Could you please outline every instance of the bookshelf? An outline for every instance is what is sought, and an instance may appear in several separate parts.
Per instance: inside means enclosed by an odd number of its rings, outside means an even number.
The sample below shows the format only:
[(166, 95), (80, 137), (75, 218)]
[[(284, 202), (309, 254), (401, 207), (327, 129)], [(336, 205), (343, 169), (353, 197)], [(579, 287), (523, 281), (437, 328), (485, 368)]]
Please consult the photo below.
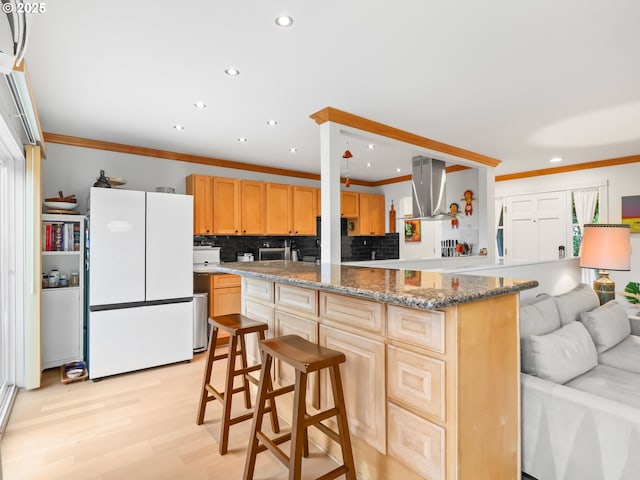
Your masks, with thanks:
[(53, 368), (69, 362), (83, 360), (84, 354), (83, 328), (84, 308), (84, 297), (85, 219), (84, 215), (59, 214), (42, 214), (42, 275), (48, 275), (53, 270), (57, 270), (60, 276), (58, 282), (64, 276), (68, 282), (66, 286), (49, 287), (48, 279), (42, 278), (42, 369)]

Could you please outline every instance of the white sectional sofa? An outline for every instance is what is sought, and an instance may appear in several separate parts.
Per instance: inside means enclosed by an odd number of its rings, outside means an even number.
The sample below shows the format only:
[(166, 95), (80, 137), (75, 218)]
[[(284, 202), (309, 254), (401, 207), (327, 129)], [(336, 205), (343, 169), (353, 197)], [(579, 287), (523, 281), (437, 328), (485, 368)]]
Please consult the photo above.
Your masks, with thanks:
[(615, 301), (599, 306), (598, 297), (588, 285), (581, 284), (565, 294), (554, 296), (543, 294), (521, 305), (520, 312), (522, 411), (522, 471), (540, 480), (640, 480), (640, 322), (629, 318), (625, 309)]

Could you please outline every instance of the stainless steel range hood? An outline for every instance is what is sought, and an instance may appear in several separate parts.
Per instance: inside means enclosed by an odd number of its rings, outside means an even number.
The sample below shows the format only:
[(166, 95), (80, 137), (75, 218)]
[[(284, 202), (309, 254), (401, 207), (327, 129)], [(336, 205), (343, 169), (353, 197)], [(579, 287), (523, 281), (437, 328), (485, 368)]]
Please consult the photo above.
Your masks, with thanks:
[(445, 186), (446, 174), (444, 161), (423, 156), (416, 156), (412, 158), (412, 180), (413, 202), (413, 218), (417, 218), (433, 220), (443, 219), (448, 216), (446, 204)]

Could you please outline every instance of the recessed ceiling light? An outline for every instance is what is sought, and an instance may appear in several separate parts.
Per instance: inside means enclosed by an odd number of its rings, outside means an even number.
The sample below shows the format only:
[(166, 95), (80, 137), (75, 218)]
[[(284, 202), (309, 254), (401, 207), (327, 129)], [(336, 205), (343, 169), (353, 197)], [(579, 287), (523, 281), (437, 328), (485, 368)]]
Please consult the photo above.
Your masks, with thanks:
[(275, 120), (268, 120), (267, 123), (267, 125), (272, 126), (276, 126), (278, 122)]
[(185, 127), (184, 126), (179, 124), (175, 124), (174, 126), (173, 124), (173, 128), (176, 130), (180, 130), (178, 131), (184, 130)]
[(243, 143), (247, 142), (247, 138), (243, 137), (239, 137), (238, 139), (237, 137), (237, 141), (241, 143)]
[(291, 147), (290, 149), (289, 147), (289, 152), (294, 153), (295, 153), (299, 150), (295, 147)]
[(371, 167), (372, 165), (372, 163), (368, 162), (366, 165), (367, 167)]
[(276, 24), (281, 27), (288, 27), (292, 25), (293, 23), (293, 18), (289, 16), (285, 15), (281, 15), (276, 18), (275, 21)]
[(401, 172), (401, 168), (397, 168), (396, 170), (397, 172)]
[(198, 101), (194, 103), (194, 107), (198, 109), (203, 109), (207, 107), (207, 106), (204, 102), (200, 101)]
[(225, 69), (225, 73), (230, 76), (236, 76), (240, 74), (239, 70), (233, 67), (228, 67), (230, 68)]
[(373, 144), (368, 144), (367, 147), (369, 149), (374, 149), (375, 147), (375, 145)]
[(563, 158), (557, 156), (552, 158), (548, 161), (551, 163), (557, 163), (563, 161)]

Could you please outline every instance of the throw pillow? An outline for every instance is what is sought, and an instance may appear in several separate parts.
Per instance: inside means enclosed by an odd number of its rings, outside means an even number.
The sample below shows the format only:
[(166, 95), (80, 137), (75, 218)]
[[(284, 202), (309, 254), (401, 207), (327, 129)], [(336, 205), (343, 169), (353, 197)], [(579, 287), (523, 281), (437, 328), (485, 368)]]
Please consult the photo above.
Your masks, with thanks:
[(595, 367), (598, 361), (595, 345), (584, 325), (579, 322), (573, 322), (553, 332), (542, 336), (532, 335), (523, 338), (522, 345), (522, 371), (540, 378), (563, 384)]
[(558, 329), (562, 326), (560, 320), (559, 313), (554, 300), (549, 294), (541, 294), (529, 302), (521, 304), (520, 309), (519, 323), (520, 327), (520, 338), (530, 335), (543, 335)]
[(626, 311), (617, 301), (613, 300), (589, 312), (584, 312), (580, 314), (580, 319), (587, 329), (593, 340), (596, 346), (598, 353), (604, 352), (619, 343), (631, 334), (630, 322)]
[(578, 285), (568, 292), (553, 297), (559, 310), (562, 326), (574, 321), (579, 320), (579, 314), (583, 312), (592, 310), (598, 307), (600, 303), (597, 295), (589, 285), (583, 283)]

